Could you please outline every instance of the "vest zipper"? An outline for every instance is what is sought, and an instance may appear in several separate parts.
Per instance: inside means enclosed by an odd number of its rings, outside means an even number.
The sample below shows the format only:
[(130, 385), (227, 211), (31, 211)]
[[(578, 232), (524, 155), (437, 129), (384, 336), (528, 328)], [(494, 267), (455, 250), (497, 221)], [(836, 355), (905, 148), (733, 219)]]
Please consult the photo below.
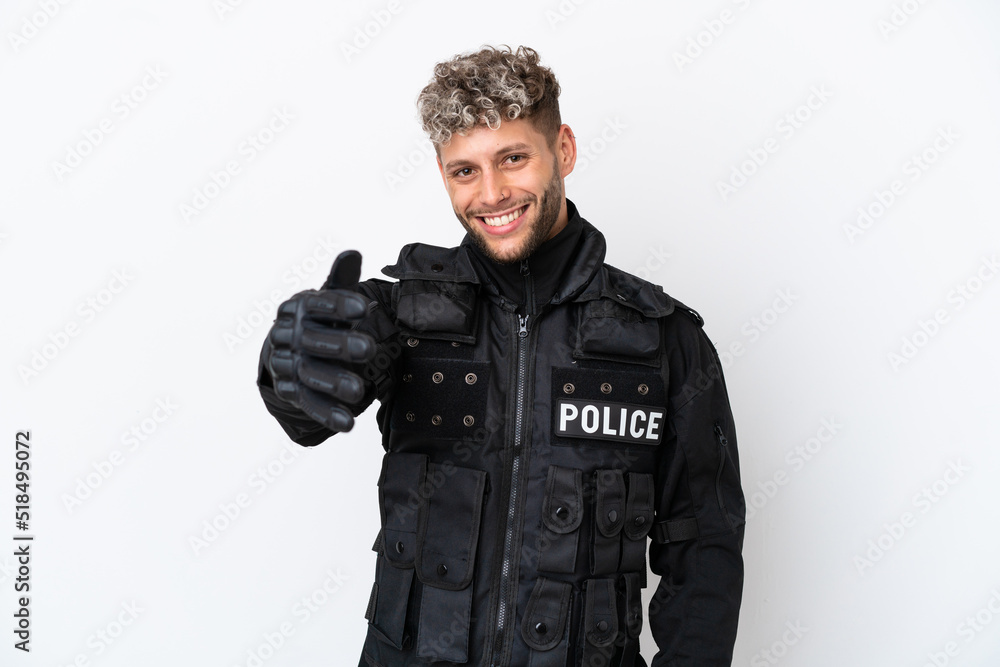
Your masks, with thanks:
[(513, 604), (516, 593), (516, 581), (512, 581), (515, 533), (518, 524), (517, 513), (521, 464), (525, 425), (526, 421), (524, 417), (527, 379), (529, 319), (530, 315), (517, 315), (518, 323), (517, 354), (517, 377), (515, 407), (515, 421), (511, 465), (511, 476), (508, 508), (505, 528), (503, 552), (499, 582), (499, 590), (496, 614), (496, 632), (491, 649), (490, 667), (499, 667), (503, 658), (508, 637), (513, 625)]

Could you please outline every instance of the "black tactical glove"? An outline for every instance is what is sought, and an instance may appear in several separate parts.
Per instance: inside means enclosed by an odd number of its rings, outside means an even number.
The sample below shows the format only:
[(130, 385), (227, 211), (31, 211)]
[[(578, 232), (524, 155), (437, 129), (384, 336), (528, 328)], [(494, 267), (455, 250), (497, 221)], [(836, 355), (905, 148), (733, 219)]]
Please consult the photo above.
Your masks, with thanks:
[(373, 381), (365, 379), (364, 366), (376, 353), (376, 344), (371, 335), (351, 329), (367, 316), (368, 303), (356, 290), (360, 275), (361, 255), (356, 250), (342, 252), (335, 261), (323, 289), (301, 291), (279, 306), (275, 322), (269, 334), (272, 351), (266, 362), (277, 395), (335, 433), (350, 430), (354, 424), (354, 418), (370, 400), (375, 390)]

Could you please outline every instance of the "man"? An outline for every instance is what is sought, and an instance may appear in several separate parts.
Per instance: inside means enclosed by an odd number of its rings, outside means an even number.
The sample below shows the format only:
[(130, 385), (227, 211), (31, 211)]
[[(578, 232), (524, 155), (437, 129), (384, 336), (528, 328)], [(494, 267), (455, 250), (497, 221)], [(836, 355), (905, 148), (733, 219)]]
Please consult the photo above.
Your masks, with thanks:
[(605, 240), (564, 195), (564, 179), (574, 168), (577, 147), (571, 129), (560, 121), (557, 80), (532, 49), (486, 49), (441, 63), (417, 101), (423, 124), (437, 150), (439, 168), (456, 216), (468, 234), (457, 248), (405, 245), (396, 264), (382, 271), (397, 282), (358, 281), (361, 256), (352, 251), (339, 256), (323, 289), (300, 293), (283, 305), (262, 351), (258, 384), (267, 407), (294, 441), (309, 447), (353, 426), (353, 419), (376, 398), (385, 456), (378, 484), (382, 523), (374, 548), (378, 554), (361, 665), (620, 666), (647, 665), (639, 654), (647, 536), (651, 570), (661, 578), (648, 617), (658, 648), (653, 667), (730, 665), (741, 596), (744, 507), (733, 422), (718, 358), (697, 314), (646, 281), (604, 264)]

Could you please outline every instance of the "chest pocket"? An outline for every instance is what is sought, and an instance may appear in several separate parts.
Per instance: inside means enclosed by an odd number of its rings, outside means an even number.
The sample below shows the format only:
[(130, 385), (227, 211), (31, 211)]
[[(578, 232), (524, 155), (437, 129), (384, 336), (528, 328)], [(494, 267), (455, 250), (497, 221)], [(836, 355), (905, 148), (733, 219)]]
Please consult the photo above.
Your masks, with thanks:
[(608, 298), (603, 298), (585, 302), (579, 309), (577, 332), (575, 339), (574, 358), (605, 359), (659, 366), (660, 333), (657, 319), (647, 317), (639, 310)]
[(460, 282), (407, 279), (396, 284), (393, 289), (393, 298), (397, 321), (402, 329), (423, 337), (451, 340), (467, 343), (475, 343), (474, 329), (476, 317), (476, 284)]

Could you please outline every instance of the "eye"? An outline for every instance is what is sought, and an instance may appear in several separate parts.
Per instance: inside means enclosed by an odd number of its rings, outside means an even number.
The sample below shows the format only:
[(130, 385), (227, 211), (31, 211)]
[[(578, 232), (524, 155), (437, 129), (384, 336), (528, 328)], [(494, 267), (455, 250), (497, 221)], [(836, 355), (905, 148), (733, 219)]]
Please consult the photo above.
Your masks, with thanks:
[(523, 162), (526, 156), (516, 154), (516, 155), (507, 156), (506, 161), (511, 164), (517, 164)]
[(472, 173), (472, 168), (466, 167), (456, 170), (453, 175), (460, 178), (463, 177), (469, 177)]

